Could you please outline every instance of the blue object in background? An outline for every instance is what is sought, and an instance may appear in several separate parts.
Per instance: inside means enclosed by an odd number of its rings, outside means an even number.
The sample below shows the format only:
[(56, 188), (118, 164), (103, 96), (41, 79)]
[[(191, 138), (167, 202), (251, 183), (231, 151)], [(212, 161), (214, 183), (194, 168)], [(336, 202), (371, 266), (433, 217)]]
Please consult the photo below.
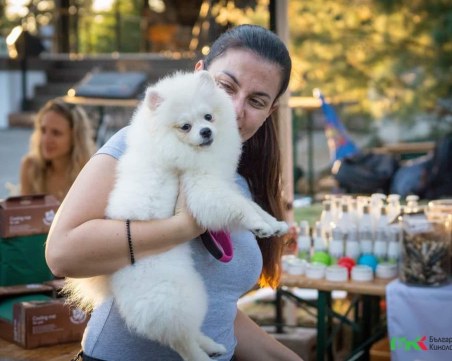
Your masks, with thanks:
[(348, 134), (345, 127), (337, 115), (333, 106), (328, 103), (319, 89), (314, 89), (314, 96), (321, 100), (321, 107), (326, 119), (325, 130), (325, 135), (327, 139), (330, 156), (331, 161), (341, 160), (347, 157), (352, 156), (358, 153), (359, 149)]

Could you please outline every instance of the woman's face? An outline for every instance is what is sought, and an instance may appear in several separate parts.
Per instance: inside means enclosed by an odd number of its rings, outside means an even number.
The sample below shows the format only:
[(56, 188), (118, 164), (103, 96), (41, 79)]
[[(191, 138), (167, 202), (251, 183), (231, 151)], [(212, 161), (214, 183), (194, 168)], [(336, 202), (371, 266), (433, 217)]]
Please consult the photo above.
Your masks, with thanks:
[[(237, 49), (230, 49), (223, 55), (214, 60), (210, 65), (208, 70), (216, 80), (217, 84), (225, 90), (231, 97), (233, 101), (237, 117), (237, 121), (243, 142), (251, 138), (261, 126), (267, 118), (277, 107), (275, 99), (279, 91), (281, 80), (281, 69), (275, 64), (263, 59), (249, 50)], [(202, 60), (196, 64), (196, 70), (201, 70), (203, 66)]]
[(72, 147), (72, 130), (68, 121), (65, 117), (58, 113), (53, 111), (48, 111), (43, 116), (41, 120), (41, 148), (42, 154), (45, 160), (50, 161), (66, 157), (70, 154)]

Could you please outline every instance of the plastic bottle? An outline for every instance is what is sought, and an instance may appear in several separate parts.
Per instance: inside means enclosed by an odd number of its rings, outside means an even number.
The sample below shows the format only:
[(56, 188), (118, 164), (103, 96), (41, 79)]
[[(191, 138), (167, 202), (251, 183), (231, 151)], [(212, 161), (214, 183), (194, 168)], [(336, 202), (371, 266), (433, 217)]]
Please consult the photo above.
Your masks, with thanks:
[(395, 194), (390, 194), (387, 199), (388, 200), (388, 204), (386, 210), (387, 216), (390, 222), (394, 221), (401, 213), (400, 196), (401, 195)]
[(360, 251), (360, 246), (358, 240), (358, 231), (356, 226), (351, 226), (348, 230), (345, 242), (345, 256), (351, 258), (356, 261), (359, 257), (361, 252)]
[(337, 264), (338, 260), (342, 257), (344, 256), (344, 243), (345, 231), (336, 225), (332, 228), (332, 236), (331, 240), (329, 244), (329, 251), (331, 258), (331, 263), (333, 264)]
[(386, 199), (386, 195), (381, 193), (375, 193), (371, 195), (370, 200), (370, 213), (372, 217), (373, 232), (375, 233), (378, 226), (379, 220), (381, 213), (381, 209), (384, 208), (384, 200)]
[(378, 261), (379, 262), (383, 262), (386, 260), (387, 256), (387, 236), (388, 228), (386, 227), (379, 226), (376, 231), (375, 241), (374, 243), (373, 254), (377, 257)]
[(387, 258), (389, 263), (394, 264), (398, 264), (398, 262), (400, 258), (400, 254), (401, 250), (400, 251), (401, 244), (400, 246), (401, 232), (399, 228), (400, 227), (392, 227), (389, 229), (388, 236), (388, 243)]
[(297, 236), (298, 256), (299, 258), (308, 261), (310, 257), (311, 247), (310, 227), (308, 221), (304, 220), (300, 221), (298, 237)]
[(408, 195), (406, 198), (406, 203), (407, 203), (405, 208), (404, 213), (417, 213), (419, 209), (418, 200), (419, 200), (419, 196), (415, 195)]
[(363, 214), (360, 220), (358, 228), (358, 237), (360, 244), (360, 249), (362, 254), (373, 254), (373, 233), (372, 218), (369, 210), (369, 206), (365, 205), (363, 208)]
[(324, 238), (323, 234), (322, 230), (323, 232), (321, 221), (317, 221), (315, 224), (313, 239), (313, 245), (314, 251), (327, 251), (328, 247), (328, 243), (326, 238)]
[(387, 209), (385, 206), (381, 206), (379, 220), (378, 218), (377, 228), (385, 228), (389, 227), (389, 219), (387, 213)]
[(349, 212), (349, 205), (345, 203), (341, 205), (340, 212), (336, 223), (338, 227), (342, 229), (345, 232), (347, 232), (349, 228), (353, 226), (354, 224), (353, 219), (350, 213)]
[(329, 200), (325, 200), (327, 201), (323, 201), (323, 208), (320, 217), (320, 221), (322, 236), (325, 240), (329, 239), (331, 235), (331, 224), (333, 221), (333, 217), (331, 209), (331, 201)]

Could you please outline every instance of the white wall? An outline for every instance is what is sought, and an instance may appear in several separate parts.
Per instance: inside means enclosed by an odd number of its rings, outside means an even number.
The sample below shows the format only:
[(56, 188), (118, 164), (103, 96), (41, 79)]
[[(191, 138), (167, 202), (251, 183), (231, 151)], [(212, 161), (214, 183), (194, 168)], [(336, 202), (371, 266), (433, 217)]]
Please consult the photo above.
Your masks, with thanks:
[[(20, 70), (8, 71), (0, 70), (0, 129), (8, 128), (8, 115), (12, 113), (21, 111), (22, 79)], [(27, 73), (27, 87), (26, 92), (29, 99), (35, 95), (34, 92), (35, 86), (47, 83), (46, 82), (46, 75), (44, 71), (28, 70)]]

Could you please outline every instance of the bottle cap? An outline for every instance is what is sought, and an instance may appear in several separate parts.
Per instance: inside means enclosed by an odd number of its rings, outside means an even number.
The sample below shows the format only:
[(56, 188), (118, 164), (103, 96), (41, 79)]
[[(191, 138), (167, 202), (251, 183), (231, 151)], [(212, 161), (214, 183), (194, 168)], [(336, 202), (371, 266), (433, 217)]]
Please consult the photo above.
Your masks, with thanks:
[(372, 281), (374, 277), (373, 276), (373, 271), (371, 267), (364, 265), (358, 265), (354, 267), (353, 267), (351, 272), (351, 276), (352, 280), (360, 282), (365, 282)]
[(298, 258), (293, 254), (287, 254), (289, 255), (284, 255), (281, 257), (282, 271), (288, 273), (289, 263), (290, 265), (291, 260)]
[(338, 265), (347, 268), (348, 272), (348, 277), (350, 277), (351, 271), (351, 270), (356, 264), (355, 260), (349, 257), (343, 257), (338, 260)]
[(395, 264), (387, 263), (381, 263), (377, 265), (376, 272), (376, 276), (377, 278), (388, 279), (395, 278), (397, 275), (397, 267)]
[(331, 264), (331, 259), (330, 255), (326, 252), (322, 251), (315, 251), (311, 259), (312, 262), (315, 263), (320, 263), (328, 266), (329, 265)]
[(295, 259), (290, 259), (287, 265), (287, 273), (293, 275), (303, 275), (305, 272), (307, 261), (296, 258), (293, 258)]
[(305, 272), (305, 274), (307, 278), (316, 279), (322, 279), (325, 277), (325, 273), (326, 267), (324, 264), (314, 263), (310, 263), (309, 265), (308, 263)]
[(358, 263), (360, 265), (364, 265), (369, 267), (373, 270), (377, 270), (376, 269), (378, 262), (377, 258), (372, 254), (364, 254), (359, 258)]
[(348, 280), (348, 271), (346, 267), (338, 265), (333, 265), (326, 268), (325, 278), (329, 281), (336, 282), (344, 282)]

